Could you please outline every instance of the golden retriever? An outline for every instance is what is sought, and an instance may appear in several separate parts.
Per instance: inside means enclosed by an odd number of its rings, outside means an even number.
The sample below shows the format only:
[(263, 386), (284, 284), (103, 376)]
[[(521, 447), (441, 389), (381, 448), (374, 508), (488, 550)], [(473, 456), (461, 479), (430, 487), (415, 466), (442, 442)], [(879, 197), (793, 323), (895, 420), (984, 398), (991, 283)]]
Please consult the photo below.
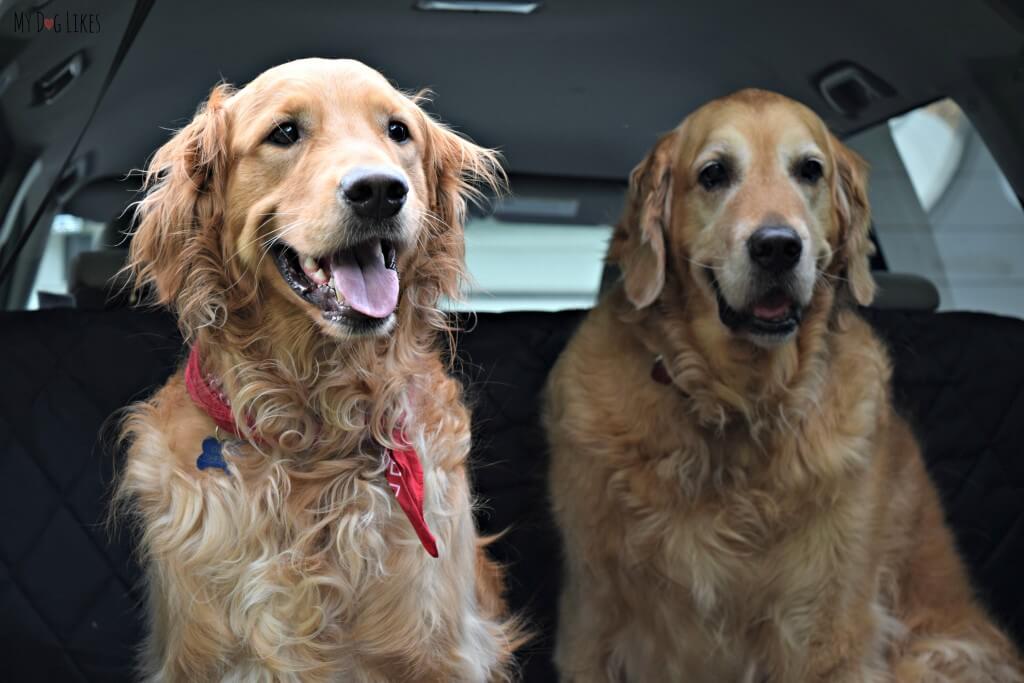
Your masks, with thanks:
[(1004, 683), (1024, 680), (1015, 648), (975, 601), (914, 438), (891, 406), (889, 357), (856, 308), (873, 300), (865, 163), (836, 139), (810, 109), (774, 93), (746, 89), (700, 108), (664, 137), (634, 171), (626, 210), (609, 246), (608, 259), (622, 269), (622, 280), (589, 314), (557, 363), (547, 386), (545, 417), (552, 453), (550, 494), (565, 544), (566, 584), (561, 602), (556, 657), (562, 681), (729, 683), (848, 682)]
[[(123, 429), (129, 452), (116, 494), (115, 514), (134, 519), (146, 568), (150, 630), (140, 666), (152, 681), (488, 681), (508, 678), (519, 631), (503, 608), (501, 571), (484, 556), (474, 523), (466, 463), (470, 442), (469, 420), (458, 383), (447, 375), (436, 340), (446, 324), (438, 299), (457, 296), (464, 266), (463, 219), (475, 183), (494, 185), (502, 178), (495, 154), (454, 135), (372, 69), (355, 61), (307, 59), (269, 69), (241, 90), (219, 84), (191, 122), (156, 153), (146, 174), (148, 191), (140, 205), (128, 264), (138, 283), (153, 287), (158, 302), (172, 307), (191, 350), (190, 363), (150, 399), (131, 408)], [(421, 525), (400, 505), (402, 481), (392, 482), (393, 455), (412, 446), (418, 465), (397, 475), (422, 478)]]

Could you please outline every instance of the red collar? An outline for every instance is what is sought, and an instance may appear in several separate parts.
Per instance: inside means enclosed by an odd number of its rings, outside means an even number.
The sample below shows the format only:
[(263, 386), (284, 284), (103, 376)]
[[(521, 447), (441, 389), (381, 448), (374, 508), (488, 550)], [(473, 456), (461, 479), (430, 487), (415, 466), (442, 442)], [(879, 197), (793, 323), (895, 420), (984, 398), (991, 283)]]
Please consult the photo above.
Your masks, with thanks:
[[(403, 430), (397, 427), (393, 433), (394, 442), (403, 446), (396, 450), (384, 449), (385, 477), (399, 504), (427, 552), (434, 557), (439, 557), (436, 541), (427, 524), (423, 514), (424, 480), (422, 466), (416, 451), (409, 443)], [(203, 374), (198, 347), (192, 346), (185, 370), (185, 381), (187, 390), (194, 403), (204, 411), (220, 429), (239, 438), (245, 438), (238, 428), (228, 398), (221, 390), (218, 381)]]
[(204, 411), (214, 422), (221, 429), (237, 438), (245, 438), (238, 428), (231, 409), (229, 400), (220, 388), (219, 381), (212, 379), (202, 372), (200, 355), (195, 345), (190, 351), (185, 371), (185, 381), (188, 392), (194, 403)]

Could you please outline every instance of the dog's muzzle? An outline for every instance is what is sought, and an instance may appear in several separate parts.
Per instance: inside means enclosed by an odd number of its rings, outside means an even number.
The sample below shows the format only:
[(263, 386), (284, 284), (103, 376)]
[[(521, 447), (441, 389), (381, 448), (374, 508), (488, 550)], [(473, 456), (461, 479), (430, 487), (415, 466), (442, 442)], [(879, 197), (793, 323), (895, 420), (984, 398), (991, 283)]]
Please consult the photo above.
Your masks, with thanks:
[(803, 242), (795, 230), (786, 225), (771, 225), (758, 228), (746, 241), (746, 256), (750, 264), (746, 274), (746, 302), (741, 306), (734, 306), (729, 303), (714, 272), (709, 269), (707, 273), (717, 300), (720, 320), (732, 331), (750, 334), (758, 338), (781, 339), (794, 332), (800, 323), (802, 315), (801, 295), (797, 290), (797, 269), (803, 253)]

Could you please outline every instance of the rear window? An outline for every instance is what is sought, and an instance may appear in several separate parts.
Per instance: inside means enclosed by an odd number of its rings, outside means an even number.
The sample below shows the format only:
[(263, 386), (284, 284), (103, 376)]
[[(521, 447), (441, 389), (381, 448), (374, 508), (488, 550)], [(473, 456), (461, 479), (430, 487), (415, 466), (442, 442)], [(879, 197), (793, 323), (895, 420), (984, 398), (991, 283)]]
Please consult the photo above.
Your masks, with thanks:
[(454, 306), (461, 310), (490, 311), (519, 310), (558, 310), (591, 307), (595, 302), (600, 283), (606, 246), (611, 234), (611, 227), (604, 225), (553, 225), (504, 222), (489, 218), (470, 221), (466, 228), (466, 244), (467, 264), (470, 277), (464, 301)]

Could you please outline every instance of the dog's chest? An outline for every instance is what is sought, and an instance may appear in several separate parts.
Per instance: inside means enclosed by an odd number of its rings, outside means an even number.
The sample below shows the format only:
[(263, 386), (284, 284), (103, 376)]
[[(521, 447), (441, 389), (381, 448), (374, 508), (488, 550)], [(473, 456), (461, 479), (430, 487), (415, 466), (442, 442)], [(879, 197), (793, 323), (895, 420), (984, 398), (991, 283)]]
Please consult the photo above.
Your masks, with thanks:
[[(388, 478), (386, 453), (379, 464), (371, 460), (345, 469), (344, 463), (326, 464), (318, 470), (292, 470), (278, 466), (233, 484), (230, 496), (223, 488), (208, 488), (204, 526), (229, 526), (241, 558), (209, 568), (211, 584), (237, 588), (225, 596), (224, 612), (233, 613), (233, 595), (243, 591), (281, 596), (249, 607), (250, 613), (263, 615), (259, 619), (292, 626), (312, 623), (328, 625), (317, 634), (294, 634), (304, 639), (327, 641), (328, 646), (346, 649), (348, 641), (387, 643), (395, 629), (410, 630), (409, 616), (427, 608), (437, 592), (432, 585), (438, 578), (438, 560), (429, 555), (397, 498), (396, 484)], [(423, 464), (423, 519), (442, 547), (448, 544), (450, 531), (447, 517), (449, 478), (426, 460)]]
[[(837, 509), (816, 499), (813, 486), (802, 486), (791, 480), (783, 487), (770, 454), (749, 445), (704, 439), (694, 450), (676, 449), (650, 461), (644, 472), (635, 472), (628, 489), (621, 491), (622, 542), (629, 551), (621, 555), (634, 561), (629, 580), (621, 588), (635, 600), (637, 632), (657, 642), (672, 643), (670, 658), (693, 680), (741, 680), (735, 662), (747, 663), (757, 643), (770, 642), (781, 648), (796, 633), (798, 642), (811, 633), (823, 591), (847, 559), (850, 546), (837, 528)], [(720, 652), (721, 656), (708, 658), (706, 652)]]
[(668, 438), (659, 455), (655, 455), (614, 476), (624, 543), (633, 550), (632, 556), (651, 559), (676, 581), (691, 587), (699, 603), (728, 589), (732, 593), (763, 581), (789, 541), (808, 527), (819, 510), (811, 504), (808, 492), (799, 487), (785, 488), (773, 468), (772, 454), (739, 439), (710, 439), (682, 429)]

